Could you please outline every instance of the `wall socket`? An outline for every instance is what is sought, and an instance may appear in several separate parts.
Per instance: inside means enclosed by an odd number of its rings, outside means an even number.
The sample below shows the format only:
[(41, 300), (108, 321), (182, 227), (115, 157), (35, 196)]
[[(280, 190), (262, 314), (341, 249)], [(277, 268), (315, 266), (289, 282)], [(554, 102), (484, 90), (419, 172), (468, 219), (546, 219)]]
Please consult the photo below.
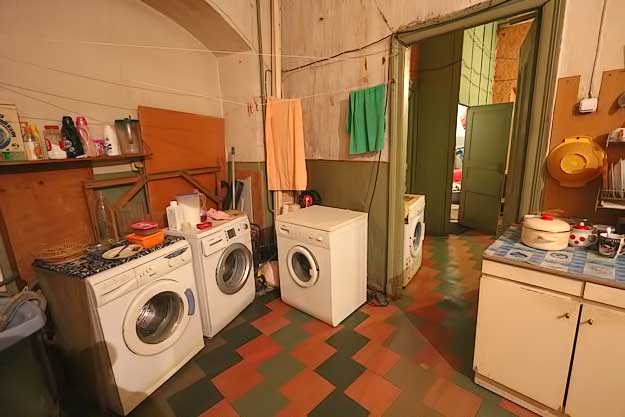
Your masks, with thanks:
[(580, 113), (591, 113), (597, 111), (598, 102), (598, 98), (583, 98), (579, 103), (578, 109)]

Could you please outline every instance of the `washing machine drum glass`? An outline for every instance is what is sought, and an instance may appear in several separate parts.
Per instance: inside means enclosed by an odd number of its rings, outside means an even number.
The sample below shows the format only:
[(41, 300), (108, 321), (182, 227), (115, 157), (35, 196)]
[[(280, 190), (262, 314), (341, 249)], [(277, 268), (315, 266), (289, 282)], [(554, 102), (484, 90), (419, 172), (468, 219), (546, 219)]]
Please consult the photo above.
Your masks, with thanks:
[(157, 294), (152, 297), (144, 304), (139, 313), (136, 320), (136, 332), (139, 339), (143, 342), (149, 344), (157, 344), (162, 342), (172, 335), (183, 313), (184, 306), (182, 300), (176, 293), (170, 291), (166, 291)]
[(420, 247), (423, 237), (423, 225), (421, 221), (417, 222), (412, 235), (411, 237), (412, 241), (411, 244), (411, 248), (410, 246), (412, 256), (417, 256), (418, 251)]
[(221, 291), (226, 294), (233, 294), (237, 292), (244, 286), (248, 279), (252, 268), (252, 254), (248, 247), (242, 244), (239, 243), (228, 246), (220, 258), (217, 268), (216, 277), (217, 284)]
[(300, 246), (294, 246), (289, 252), (287, 258), (288, 268), (291, 276), (295, 283), (302, 287), (309, 287), (313, 285), (317, 282), (319, 274), (319, 269), (315, 258), (309, 250)]

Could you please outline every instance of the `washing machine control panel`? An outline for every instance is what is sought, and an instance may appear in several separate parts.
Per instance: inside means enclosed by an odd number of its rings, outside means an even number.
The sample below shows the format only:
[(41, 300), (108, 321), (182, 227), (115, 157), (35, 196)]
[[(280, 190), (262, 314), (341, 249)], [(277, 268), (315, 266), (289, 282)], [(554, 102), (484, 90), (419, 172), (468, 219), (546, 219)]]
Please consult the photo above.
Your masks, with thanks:
[(316, 246), (328, 248), (329, 246), (329, 236), (327, 232), (321, 231), (315, 229), (292, 225), (290, 224), (278, 224), (278, 236), (287, 238), (298, 241), (302, 243), (310, 244)]
[(141, 285), (167, 274), (191, 261), (191, 253), (188, 247), (185, 247), (153, 261), (149, 262), (134, 269), (136, 277), (140, 285)]

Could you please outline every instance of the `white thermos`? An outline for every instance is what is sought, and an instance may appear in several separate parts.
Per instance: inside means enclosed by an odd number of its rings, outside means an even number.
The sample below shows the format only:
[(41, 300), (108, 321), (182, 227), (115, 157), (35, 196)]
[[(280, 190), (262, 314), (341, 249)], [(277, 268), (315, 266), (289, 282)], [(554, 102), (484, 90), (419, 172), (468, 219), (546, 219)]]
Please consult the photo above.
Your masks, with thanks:
[(105, 149), (106, 155), (111, 156), (116, 156), (120, 155), (120, 147), (118, 138), (115, 129), (109, 125), (105, 125), (104, 128), (104, 133)]

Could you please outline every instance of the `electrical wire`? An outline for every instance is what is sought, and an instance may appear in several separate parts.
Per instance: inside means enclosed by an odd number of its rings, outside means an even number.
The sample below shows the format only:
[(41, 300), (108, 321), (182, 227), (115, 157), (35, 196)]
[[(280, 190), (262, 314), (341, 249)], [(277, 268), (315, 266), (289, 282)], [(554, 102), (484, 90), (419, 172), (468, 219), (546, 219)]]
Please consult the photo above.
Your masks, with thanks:
[[(347, 50), (342, 51), (331, 56), (322, 58), (305, 64), (288, 69), (282, 71), (282, 73), (287, 73), (300, 70), (311, 66), (317, 64), (328, 61), (333, 60), (343, 55), (360, 51), (383, 41), (393, 36), (391, 33), (375, 41), (369, 43), (363, 46)], [(352, 59), (359, 59), (362, 57), (355, 57)]]
[(591, 76), (589, 84), (588, 98), (592, 98), (592, 88), (596, 70), (598, 60), (599, 52), (603, 30), (608, 0), (603, 0), (603, 3), (601, 17), (597, 39), (595, 54), (593, 64)]

